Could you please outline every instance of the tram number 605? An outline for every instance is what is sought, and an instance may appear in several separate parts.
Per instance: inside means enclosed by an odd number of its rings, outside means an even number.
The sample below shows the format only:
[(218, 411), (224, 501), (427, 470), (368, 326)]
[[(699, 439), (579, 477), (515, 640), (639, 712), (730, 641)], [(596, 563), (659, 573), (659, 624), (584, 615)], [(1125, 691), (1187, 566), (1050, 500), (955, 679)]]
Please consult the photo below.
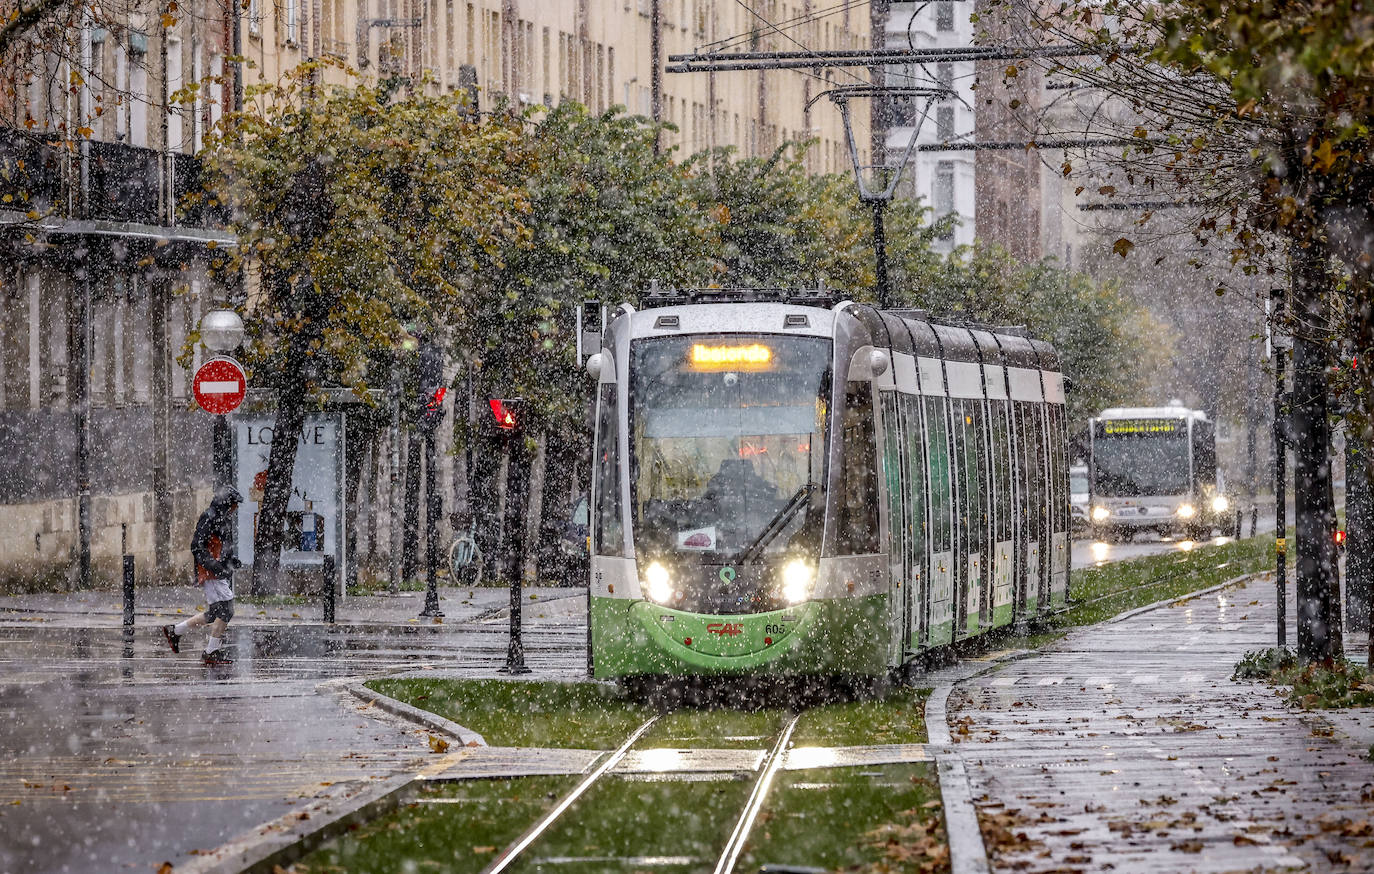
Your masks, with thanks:
[(765, 634), (770, 635), (782, 635), (786, 633), (787, 629), (785, 625), (777, 624), (765, 624)]

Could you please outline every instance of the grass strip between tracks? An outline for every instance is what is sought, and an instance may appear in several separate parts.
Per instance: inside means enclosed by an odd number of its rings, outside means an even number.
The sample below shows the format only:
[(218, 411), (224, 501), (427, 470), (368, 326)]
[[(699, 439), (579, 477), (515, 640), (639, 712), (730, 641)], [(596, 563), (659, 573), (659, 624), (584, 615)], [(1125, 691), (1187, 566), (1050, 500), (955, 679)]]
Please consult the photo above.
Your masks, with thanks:
[(1180, 597), (1242, 575), (1273, 569), (1275, 560), (1275, 538), (1269, 534), (1220, 544), (1202, 542), (1190, 549), (1111, 563), (1104, 566), (1072, 570), (1070, 592), (1074, 605), (1054, 618), (1052, 625), (1062, 628), (1097, 624), (1129, 610), (1169, 598)]

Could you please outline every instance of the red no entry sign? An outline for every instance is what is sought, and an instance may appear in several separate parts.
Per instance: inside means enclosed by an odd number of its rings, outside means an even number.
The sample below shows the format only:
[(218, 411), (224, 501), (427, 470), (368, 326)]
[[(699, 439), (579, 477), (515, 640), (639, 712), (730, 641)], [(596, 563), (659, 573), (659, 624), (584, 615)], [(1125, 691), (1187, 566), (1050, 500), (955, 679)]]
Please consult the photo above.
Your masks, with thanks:
[(195, 399), (201, 408), (212, 414), (226, 414), (236, 409), (244, 399), (246, 388), (246, 377), (241, 366), (233, 359), (221, 357), (212, 359), (202, 364), (194, 376), (193, 391)]

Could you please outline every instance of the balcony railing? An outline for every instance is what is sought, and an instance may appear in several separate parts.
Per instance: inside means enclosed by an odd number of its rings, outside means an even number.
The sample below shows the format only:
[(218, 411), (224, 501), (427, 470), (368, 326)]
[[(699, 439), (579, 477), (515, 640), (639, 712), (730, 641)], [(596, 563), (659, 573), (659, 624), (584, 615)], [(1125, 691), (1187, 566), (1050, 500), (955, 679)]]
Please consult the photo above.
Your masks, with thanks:
[[(67, 191), (73, 192), (72, 203), (79, 203), (79, 154), (76, 147), (57, 142), (10, 127), (0, 126), (0, 207), (76, 219), (83, 216), (66, 214)], [(163, 156), (155, 150), (114, 142), (90, 141), (88, 208), (85, 218), (159, 226), (169, 224), (160, 207)], [(225, 217), (222, 210), (200, 203), (187, 203), (184, 195), (201, 187), (201, 162), (194, 156), (176, 152), (171, 155), (172, 193), (180, 208), (174, 224), (196, 227), (222, 227)]]

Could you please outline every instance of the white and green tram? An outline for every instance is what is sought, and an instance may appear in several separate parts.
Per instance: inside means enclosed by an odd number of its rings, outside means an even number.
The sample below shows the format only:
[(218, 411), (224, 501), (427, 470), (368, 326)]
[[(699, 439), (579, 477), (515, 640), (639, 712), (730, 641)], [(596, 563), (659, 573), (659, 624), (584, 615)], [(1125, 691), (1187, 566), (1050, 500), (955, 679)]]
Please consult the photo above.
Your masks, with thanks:
[(1019, 331), (942, 323), (915, 311), (883, 312), (852, 302), (780, 291), (705, 291), (655, 296), (639, 311), (622, 304), (587, 367), (597, 380), (592, 493), (589, 632), (594, 677), (704, 674), (882, 675), (911, 664), (929, 651), (1063, 606), (1069, 589), (1070, 510), (1063, 379), (1054, 348)]

